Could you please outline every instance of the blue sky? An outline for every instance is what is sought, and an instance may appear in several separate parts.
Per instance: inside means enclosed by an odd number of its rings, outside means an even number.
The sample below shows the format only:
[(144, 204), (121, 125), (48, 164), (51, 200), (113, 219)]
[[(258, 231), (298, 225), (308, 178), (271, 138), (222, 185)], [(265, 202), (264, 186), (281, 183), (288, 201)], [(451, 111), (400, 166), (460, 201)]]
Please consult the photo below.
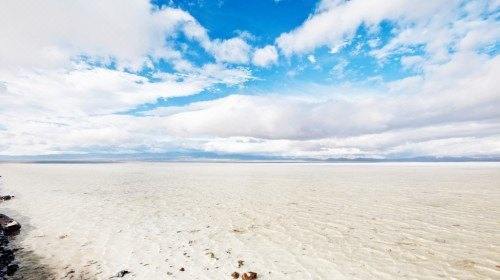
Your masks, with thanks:
[(427, 156), (436, 157), (499, 157), (500, 151), (500, 95), (495, 82), (499, 73), (500, 1), (428, 1), (331, 0), (187, 1), (157, 1), (135, 0), (124, 3), (116, 0), (63, 2), (50, 0), (42, 4), (37, 1), (9, 1), (0, 13), (0, 155), (5, 156), (116, 154), (170, 154), (198, 158), (203, 156), (231, 158), (394, 158)]
[[(236, 92), (242, 94), (251, 94), (277, 90), (283, 87), (295, 87), (309, 83), (328, 85), (340, 84), (348, 82), (357, 83), (364, 81), (367, 77), (382, 78), (385, 82), (406, 77), (411, 75), (413, 71), (401, 68), (399, 59), (403, 54), (396, 55), (389, 60), (381, 64), (372, 56), (367, 53), (373, 49), (369, 44), (370, 40), (382, 44), (386, 43), (394, 36), (392, 23), (388, 21), (378, 24), (379, 31), (375, 34), (371, 34), (363, 24), (358, 27), (353, 38), (340, 50), (334, 54), (326, 47), (321, 47), (306, 56), (294, 56), (288, 58), (280, 64), (264, 68), (252, 65), (249, 66), (255, 78), (246, 83), (244, 89), (232, 87), (220, 86), (191, 96), (161, 99), (153, 104), (145, 104), (126, 113), (135, 113), (157, 107), (172, 106), (183, 106), (191, 103), (224, 97)], [(153, 1), (154, 6), (159, 9), (163, 7), (175, 7), (187, 11), (197, 19), (201, 25), (205, 27), (211, 37), (229, 39), (242, 34), (248, 34), (248, 41), (255, 47), (264, 47), (273, 43), (280, 34), (288, 31), (298, 26), (317, 10), (318, 1), (272, 1)], [(189, 50), (191, 61), (199, 65), (214, 62), (214, 58), (209, 55), (199, 45), (181, 37), (178, 41), (189, 45)], [(167, 62), (156, 65), (155, 70), (172, 71), (172, 66)], [(342, 75), (337, 75), (332, 72), (336, 65), (342, 66)], [(409, 53), (419, 52), (418, 48), (412, 48)], [(371, 87), (378, 86), (373, 83), (367, 83)], [(313, 56), (315, 63), (310, 61)]]

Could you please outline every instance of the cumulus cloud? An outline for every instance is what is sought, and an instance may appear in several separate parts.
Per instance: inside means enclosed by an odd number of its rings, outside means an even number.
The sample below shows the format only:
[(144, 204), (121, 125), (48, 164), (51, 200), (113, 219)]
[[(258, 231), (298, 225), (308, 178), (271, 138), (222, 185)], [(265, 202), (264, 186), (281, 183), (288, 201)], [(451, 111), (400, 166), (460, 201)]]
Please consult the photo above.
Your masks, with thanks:
[[(188, 95), (197, 93), (219, 83), (231, 86), (243, 83), (251, 77), (249, 69), (231, 67), (218, 63), (210, 63), (197, 67), (183, 57), (182, 51), (174, 48), (171, 44), (179, 32), (198, 42), (213, 54), (216, 62), (247, 62), (250, 46), (241, 38), (222, 40), (210, 38), (206, 30), (188, 12), (170, 7), (154, 8), (146, 0), (133, 0), (124, 5), (121, 1), (107, 0), (92, 3), (88, 1), (61, 2), (48, 0), (43, 3), (39, 1), (6, 1), (0, 10), (0, 80), (6, 92), (1, 97), (5, 108), (15, 100), (24, 97), (27, 104), (44, 103), (43, 107), (55, 102), (70, 101), (76, 104), (71, 109), (89, 111), (88, 107), (99, 113), (117, 112), (143, 103), (154, 102), (156, 98)], [(172, 64), (177, 73), (153, 72), (153, 80), (138, 74), (144, 67), (154, 69), (152, 63), (162, 58)]]
[[(496, 58), (491, 60), (480, 56), (458, 56), (452, 61), (426, 74), (416, 91), (412, 83), (396, 87), (388, 84), (390, 95), (379, 94), (374, 96), (335, 95), (335, 88), (331, 89), (333, 97), (319, 102), (281, 96), (253, 96), (235, 95), (219, 100), (194, 104), (185, 111), (166, 118), (171, 133), (179, 136), (206, 135), (219, 137), (242, 136), (271, 139), (309, 139), (351, 136), (381, 132), (395, 129), (435, 125), (451, 122), (496, 120), (500, 115), (494, 108), (500, 105), (500, 95), (496, 87), (495, 77), (500, 70), (500, 60)], [(463, 71), (464, 67), (468, 67), (468, 72)]]
[(218, 61), (236, 63), (248, 63), (249, 59), (250, 46), (241, 38), (232, 38), (227, 40), (214, 42), (212, 47), (215, 57)]
[(239, 36), (223, 40), (217, 39), (211, 40), (206, 29), (198, 23), (196, 19), (186, 12), (182, 11), (183, 17), (181, 24), (181, 29), (187, 37), (197, 41), (207, 52), (213, 55), (216, 61), (243, 64), (248, 63), (251, 49), (251, 46), (247, 43), (246, 39), (252, 35), (245, 32), (240, 32)]
[(70, 59), (77, 55), (85, 55), (107, 59), (115, 59), (124, 66), (137, 67), (144, 63), (148, 54), (162, 47), (165, 35), (171, 34), (178, 23), (183, 18), (182, 13), (174, 9), (152, 10), (150, 5), (145, 1), (131, 1), (126, 5), (122, 5), (120, 1), (108, 0), (100, 1), (98, 5), (89, 5), (89, 1), (77, 1), (65, 2), (48, 0), (43, 2), (37, 1), (7, 1), (3, 3), (0, 12), (0, 63), (3, 67), (9, 66), (16, 67), (32, 66), (37, 67), (52, 67), (66, 66), (70, 63)]
[(473, 49), (496, 40), (500, 37), (498, 21), (491, 17), (484, 19), (483, 13), (496, 5), (487, 1), (463, 1), (455, 0), (451, 1), (443, 0), (422, 2), (407, 0), (386, 1), (372, 0), (354, 0), (350, 1), (322, 0), (315, 12), (301, 25), (292, 31), (281, 34), (276, 41), (281, 51), (288, 56), (295, 54), (306, 54), (322, 46), (328, 47), (335, 53), (354, 37), (358, 28), (362, 25), (366, 26), (370, 32), (377, 32), (379, 24), (385, 20), (394, 24), (398, 31), (396, 36), (387, 44), (371, 53), (380, 60), (398, 51), (404, 51), (405, 47), (423, 45), (427, 53), (434, 58), (441, 61), (448, 58), (449, 48), (456, 47), (462, 49)]
[[(109, 150), (120, 141), (131, 141), (133, 132), (119, 128), (139, 121), (131, 115), (125, 116), (117, 115), (145, 104), (155, 103), (158, 99), (191, 95), (214, 88), (218, 85), (239, 86), (252, 78), (250, 70), (242, 67), (234, 67), (221, 62), (245, 63), (248, 59), (249, 45), (241, 38), (222, 40), (210, 38), (206, 30), (188, 12), (171, 7), (155, 8), (147, 0), (133, 0), (124, 5), (121, 1), (109, 0), (95, 2), (83, 1), (62, 2), (49, 0), (42, 3), (38, 1), (8, 1), (3, 3), (0, 15), (0, 154), (42, 154), (74, 151), (73, 147), (85, 148), (106, 145)], [(184, 57), (183, 50), (175, 48), (175, 39), (182, 32), (188, 39), (198, 43), (214, 57), (214, 62), (196, 66)], [(161, 59), (173, 65), (175, 72), (163, 72), (153, 67)], [(164, 132), (157, 137), (169, 138)], [(149, 71), (149, 76), (142, 73), (145, 69)]]
[[(450, 156), (483, 156), (500, 155), (500, 113), (497, 109), (500, 105), (500, 95), (496, 87), (496, 77), (500, 69), (500, 59), (476, 54), (458, 55), (450, 62), (425, 73), (424, 78), (419, 80), (417, 90), (412, 83), (396, 87), (391, 84), (378, 94), (362, 95), (340, 94), (337, 88), (325, 88), (321, 98), (276, 95), (233, 95), (217, 100), (194, 103), (188, 106), (148, 111), (139, 116), (117, 115), (91, 115), (84, 120), (70, 116), (56, 117), (51, 113), (37, 122), (24, 120), (16, 116), (7, 114), (6, 130), (0, 131), (4, 153), (19, 154), (36, 151), (71, 151), (102, 150), (111, 147), (120, 151), (162, 151), (170, 149), (195, 149), (223, 153), (247, 153), (299, 157), (393, 157), (425, 155)], [(463, 71), (466, 66), (470, 71)]]
[(96, 68), (84, 65), (68, 71), (49, 70), (34, 72), (30, 71), (12, 74), (5, 73), (1, 76), (5, 80), (4, 91), (0, 96), (0, 112), (22, 112), (28, 109), (38, 111), (44, 114), (52, 114), (56, 116), (103, 114), (109, 114), (126, 111), (145, 103), (153, 103), (159, 98), (193, 95), (216, 84), (237, 85), (250, 79), (250, 73), (244, 69), (236, 68), (228, 69), (220, 65), (210, 64), (192, 73), (188, 76), (168, 75), (159, 76), (153, 81), (136, 74), (103, 68)]
[(278, 53), (275, 46), (271, 45), (268, 45), (264, 47), (256, 50), (255, 51), (253, 57), (253, 64), (258, 65), (256, 66), (266, 67), (277, 62), (278, 58)]
[(250, 47), (243, 38), (237, 37), (225, 40), (211, 39), (206, 29), (186, 11), (169, 7), (153, 8), (149, 2), (144, 0), (131, 0), (125, 5), (119, 0), (105, 0), (95, 3), (80, 0), (68, 2), (51, 0), (42, 2), (38, 1), (8, 1), (2, 4), (0, 12), (0, 64), (4, 67), (9, 66), (18, 68), (27, 66), (40, 68), (68, 66), (74, 56), (86, 56), (106, 62), (115, 61), (118, 66), (136, 71), (153, 60), (163, 58), (182, 64), (186, 63), (177, 51), (169, 47), (168, 43), (178, 32), (182, 32), (189, 38), (196, 41), (220, 62), (247, 63)]

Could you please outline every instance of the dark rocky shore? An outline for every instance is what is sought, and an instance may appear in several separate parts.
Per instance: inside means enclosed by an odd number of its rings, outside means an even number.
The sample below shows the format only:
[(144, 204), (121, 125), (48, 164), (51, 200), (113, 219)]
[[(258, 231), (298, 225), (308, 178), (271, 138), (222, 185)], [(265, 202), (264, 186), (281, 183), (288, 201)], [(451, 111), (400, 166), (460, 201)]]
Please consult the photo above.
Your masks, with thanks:
[(6, 279), (6, 276), (13, 276), (18, 269), (18, 265), (15, 259), (15, 249), (10, 246), (9, 241), (9, 237), (5, 235), (2, 230), (0, 233), (0, 279)]
[[(21, 231), (21, 224), (7, 215), (0, 213), (0, 280), (55, 280), (56, 276), (51, 269), (42, 263), (40, 257), (34, 252), (30, 250), (26, 250), (18, 246), (20, 236), (18, 236)], [(12, 195), (0, 195), (0, 205), (8, 203), (11, 200), (16, 198)], [(0, 184), (2, 177), (0, 174)], [(71, 279), (74, 277), (70, 277), (67, 279)]]
[[(0, 214), (0, 279), (6, 279), (7, 276), (13, 276), (18, 269), (19, 265), (15, 258), (15, 252), (18, 250), (13, 247), (11, 240), (19, 233), (21, 228), (20, 224), (11, 218), (3, 214)], [(4, 196), (0, 196), (0, 204), (13, 198), (13, 196), (8, 195)]]

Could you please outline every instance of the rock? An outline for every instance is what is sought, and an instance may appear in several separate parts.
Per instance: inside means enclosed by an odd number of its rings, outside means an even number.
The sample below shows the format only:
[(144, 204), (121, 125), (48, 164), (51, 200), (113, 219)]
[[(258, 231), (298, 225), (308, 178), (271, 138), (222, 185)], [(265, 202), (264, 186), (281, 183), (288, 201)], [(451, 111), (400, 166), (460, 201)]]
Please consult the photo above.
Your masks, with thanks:
[(238, 260), (238, 268), (240, 268), (244, 265), (244, 261), (242, 260)]
[(235, 273), (234, 271), (231, 275), (233, 279), (238, 279), (240, 275), (239, 273), (235, 271)]
[(9, 217), (3, 214), (0, 214), (0, 228), (4, 233), (4, 234), (8, 236), (17, 234), (19, 231), (21, 227), (21, 225), (17, 222)]
[(12, 199), (13, 198), (15, 197), (11, 195), (6, 195), (4, 196), (0, 196), (0, 200), (7, 201)]
[(9, 243), (9, 239), (4, 232), (0, 229), (0, 279), (5, 279), (6, 276), (11, 276), (15, 273), (18, 268), (18, 264), (16, 263), (14, 254), (17, 250), (11, 247)]
[(128, 274), (132, 273), (131, 272), (127, 270), (122, 270), (118, 272), (115, 276), (116, 277), (121, 278)]
[(257, 279), (257, 273), (253, 272), (247, 272), (242, 275), (242, 280), (252, 280)]
[(184, 272), (182, 271), (184, 271), (186, 270), (182, 267), (181, 266), (180, 271)]
[(13, 276), (18, 269), (19, 268), (18, 264), (11, 264), (7, 266), (7, 268), (6, 272), (7, 276)]

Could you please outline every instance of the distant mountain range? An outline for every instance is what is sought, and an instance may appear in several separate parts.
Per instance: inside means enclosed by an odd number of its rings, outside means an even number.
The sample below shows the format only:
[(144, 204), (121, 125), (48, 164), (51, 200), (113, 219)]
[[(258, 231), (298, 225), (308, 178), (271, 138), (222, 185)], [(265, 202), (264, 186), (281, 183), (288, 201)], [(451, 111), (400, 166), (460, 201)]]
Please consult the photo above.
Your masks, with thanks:
[(119, 154), (63, 154), (41, 155), (11, 156), (0, 155), (0, 162), (25, 162), (48, 163), (100, 163), (113, 162), (134, 161), (157, 162), (305, 162), (358, 163), (397, 162), (500, 162), (500, 157), (448, 157), (428, 156), (416, 157), (394, 158), (371, 158), (367, 157), (357, 158), (330, 158), (326, 159), (306, 158), (298, 158), (273, 156), (259, 155), (233, 154), (222, 154), (206, 152), (192, 151), (186, 151), (184, 152), (160, 153), (141, 153)]

